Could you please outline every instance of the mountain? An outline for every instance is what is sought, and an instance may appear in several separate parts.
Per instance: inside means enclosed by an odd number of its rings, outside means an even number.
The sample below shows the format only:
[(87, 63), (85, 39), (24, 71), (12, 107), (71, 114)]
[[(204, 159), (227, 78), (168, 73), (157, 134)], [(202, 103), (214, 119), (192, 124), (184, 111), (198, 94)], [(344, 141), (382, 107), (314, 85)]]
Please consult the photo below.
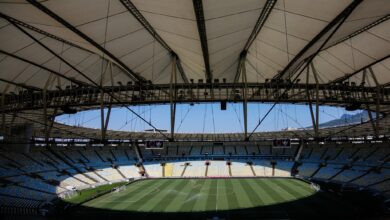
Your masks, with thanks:
[[(353, 114), (343, 114), (339, 119), (335, 119), (324, 123), (322, 123), (318, 126), (321, 128), (332, 127), (339, 126), (343, 126), (348, 125), (361, 123), (369, 120), (368, 112), (366, 111), (362, 111), (364, 112)], [(373, 117), (375, 117), (375, 114), (373, 114)], [(312, 126), (311, 126), (307, 128), (312, 128)]]

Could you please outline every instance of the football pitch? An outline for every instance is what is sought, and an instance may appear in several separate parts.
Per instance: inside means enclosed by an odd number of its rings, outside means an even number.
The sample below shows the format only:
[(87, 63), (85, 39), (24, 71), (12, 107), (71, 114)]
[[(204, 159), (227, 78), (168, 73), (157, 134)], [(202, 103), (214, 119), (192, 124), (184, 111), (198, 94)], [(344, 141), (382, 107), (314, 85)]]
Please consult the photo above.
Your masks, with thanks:
[(344, 216), (353, 213), (353, 207), (325, 193), (317, 192), (310, 184), (300, 180), (291, 178), (229, 178), (225, 179), (150, 179), (137, 181), (128, 185), (121, 191), (109, 193), (84, 203), (71, 213), (87, 217), (92, 214), (101, 216), (132, 216), (140, 218), (146, 218), (195, 219), (220, 218), (224, 219), (235, 218), (247, 219), (269, 218), (290, 218), (306, 216), (315, 217), (331, 217), (333, 212), (338, 214), (335, 216)]

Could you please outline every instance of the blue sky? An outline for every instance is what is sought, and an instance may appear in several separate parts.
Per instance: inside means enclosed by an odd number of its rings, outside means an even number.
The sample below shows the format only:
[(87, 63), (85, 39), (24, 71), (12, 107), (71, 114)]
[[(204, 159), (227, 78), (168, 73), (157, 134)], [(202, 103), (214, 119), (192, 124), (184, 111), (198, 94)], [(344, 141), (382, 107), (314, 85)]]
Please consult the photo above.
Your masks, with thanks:
[[(182, 132), (186, 133), (197, 132), (213, 133), (228, 132), (243, 132), (243, 111), (241, 103), (228, 103), (226, 111), (220, 110), (220, 103), (208, 104), (195, 104), (193, 107), (188, 104), (182, 104), (177, 106), (176, 115), (176, 132)], [(271, 131), (280, 130), (288, 127), (299, 128), (311, 126), (311, 121), (309, 109), (307, 105), (282, 104), (278, 104), (272, 111), (256, 131)], [(142, 121), (125, 108), (115, 108), (112, 111), (108, 129), (127, 131), (143, 131), (151, 127)], [(170, 109), (169, 105), (149, 105), (147, 106), (130, 106), (130, 108), (152, 123), (156, 128), (170, 130)], [(100, 110), (93, 110), (76, 113), (75, 115), (62, 115), (57, 117), (56, 120), (65, 124), (82, 126), (94, 128), (100, 128)], [(259, 121), (273, 104), (248, 104), (248, 131), (251, 132)], [(320, 108), (320, 123), (339, 118), (343, 114), (354, 114), (357, 112), (349, 112), (341, 108), (329, 107), (325, 106)]]

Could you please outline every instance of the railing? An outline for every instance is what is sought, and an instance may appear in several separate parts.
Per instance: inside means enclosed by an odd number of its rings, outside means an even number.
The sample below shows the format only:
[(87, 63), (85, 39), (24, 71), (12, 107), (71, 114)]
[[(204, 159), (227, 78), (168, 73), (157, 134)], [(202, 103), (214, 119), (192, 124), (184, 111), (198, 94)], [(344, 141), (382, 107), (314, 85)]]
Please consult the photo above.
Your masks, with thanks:
[[(72, 106), (86, 108), (91, 108), (100, 105), (102, 100), (104, 104), (123, 105), (156, 104), (164, 104), (170, 102), (170, 93), (171, 89), (169, 84), (162, 84), (158, 85), (125, 85), (104, 87), (104, 94), (98, 88), (92, 87), (70, 87), (64, 90), (46, 91), (46, 98), (43, 91), (23, 91), (18, 94), (8, 94), (4, 96), (4, 101), (3, 112), (11, 112), (17, 110), (28, 110), (44, 108), (45, 102), (47, 108), (59, 108), (65, 106)], [(345, 106), (349, 104), (377, 104), (378, 98), (381, 105), (390, 105), (390, 88), (382, 88), (378, 90), (376, 87), (366, 87), (347, 84), (327, 85), (324, 84), (319, 86), (319, 103), (327, 105), (340, 105)], [(244, 83), (233, 84), (233, 83), (194, 83), (190, 84), (177, 84), (174, 88), (174, 102), (179, 103), (190, 103), (222, 101), (233, 102), (241, 102), (244, 100), (243, 93)], [(271, 102), (306, 103), (309, 101), (308, 94), (311, 100), (316, 100), (316, 84), (309, 84), (273, 83), (247, 83), (247, 98), (248, 102)]]

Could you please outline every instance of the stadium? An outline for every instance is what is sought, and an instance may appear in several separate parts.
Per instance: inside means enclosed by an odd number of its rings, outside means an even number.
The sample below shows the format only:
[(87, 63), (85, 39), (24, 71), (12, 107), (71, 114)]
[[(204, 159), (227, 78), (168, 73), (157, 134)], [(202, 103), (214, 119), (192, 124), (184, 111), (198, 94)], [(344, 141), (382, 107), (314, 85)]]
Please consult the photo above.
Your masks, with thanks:
[(390, 0), (66, 0), (0, 0), (0, 218), (5, 219), (69, 219), (74, 218), (117, 219), (390, 219), (390, 20)]

